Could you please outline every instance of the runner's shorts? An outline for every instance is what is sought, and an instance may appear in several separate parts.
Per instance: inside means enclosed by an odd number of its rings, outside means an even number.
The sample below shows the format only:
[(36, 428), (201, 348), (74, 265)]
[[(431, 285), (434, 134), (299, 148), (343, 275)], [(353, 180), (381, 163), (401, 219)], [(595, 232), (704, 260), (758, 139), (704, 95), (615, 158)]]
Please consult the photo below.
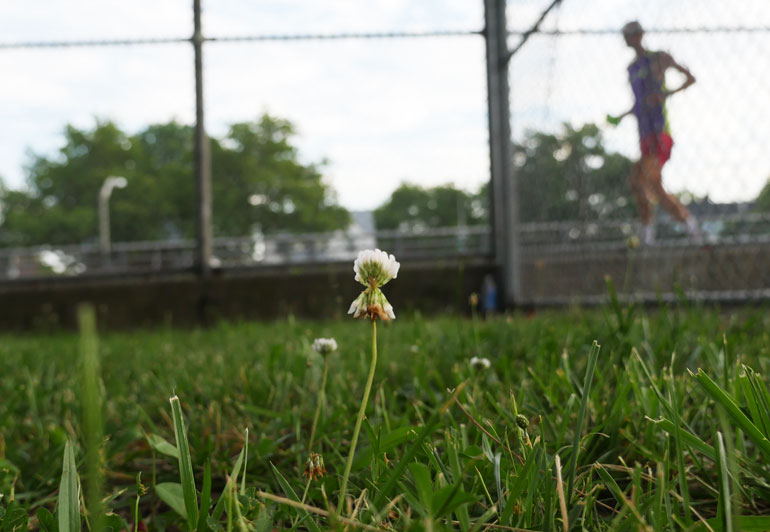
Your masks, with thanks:
[(651, 134), (641, 139), (640, 145), (642, 156), (647, 156), (656, 155), (659, 161), (661, 168), (670, 159), (672, 148), (674, 143), (672, 137), (666, 132)]

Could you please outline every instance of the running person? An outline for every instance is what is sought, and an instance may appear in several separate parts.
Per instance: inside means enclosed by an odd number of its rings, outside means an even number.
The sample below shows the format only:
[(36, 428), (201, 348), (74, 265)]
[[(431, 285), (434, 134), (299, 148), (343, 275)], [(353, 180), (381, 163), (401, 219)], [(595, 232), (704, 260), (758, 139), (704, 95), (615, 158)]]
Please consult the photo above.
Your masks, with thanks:
[[(668, 96), (685, 89), (694, 83), (695, 79), (688, 69), (675, 61), (668, 52), (647, 50), (642, 46), (643, 29), (636, 20), (626, 24), (622, 31), (627, 45), (635, 50), (636, 56), (628, 68), (629, 80), (635, 100), (632, 108), (614, 121), (633, 113), (637, 119), (640, 142), (641, 158), (633, 167), (629, 182), (637, 203), (643, 227), (643, 241), (647, 244), (654, 242), (653, 200), (657, 200), (674, 218), (685, 224), (690, 234), (696, 236), (700, 234), (698, 223), (685, 206), (675, 197), (667, 193), (662, 186), (662, 168), (670, 157), (673, 144), (666, 115), (665, 101)], [(672, 67), (687, 78), (679, 88), (672, 90), (665, 89), (665, 72)]]

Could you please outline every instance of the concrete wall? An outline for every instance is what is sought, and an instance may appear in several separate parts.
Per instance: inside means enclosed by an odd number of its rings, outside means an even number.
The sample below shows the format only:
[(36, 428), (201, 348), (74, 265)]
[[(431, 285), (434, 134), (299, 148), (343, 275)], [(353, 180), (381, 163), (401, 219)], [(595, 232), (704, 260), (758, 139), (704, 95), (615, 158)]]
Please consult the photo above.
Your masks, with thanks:
[(530, 304), (577, 301), (588, 302), (603, 298), (606, 293), (605, 276), (611, 277), (618, 291), (639, 296), (669, 295), (677, 287), (689, 294), (698, 294), (705, 299), (733, 299), (737, 301), (751, 297), (765, 297), (770, 287), (770, 244), (721, 244), (716, 245), (662, 245), (632, 249), (623, 246), (610, 249), (594, 249), (575, 246), (559, 248), (527, 249), (522, 261), (523, 301)]
[[(77, 304), (88, 301), (96, 307), (100, 327), (115, 329), (165, 325), (190, 326), (212, 323), (219, 319), (279, 319), (291, 313), (298, 317), (331, 318), (343, 316), (362, 287), (355, 282), (352, 262), (294, 267), (216, 271), (209, 280), (201, 282), (193, 274), (182, 272), (162, 275), (110, 276), (99, 278), (55, 278), (0, 284), (0, 328), (7, 330), (43, 330), (75, 327)], [(398, 279), (388, 284), (383, 290), (399, 314), (416, 308), (423, 312), (466, 311), (469, 293), (480, 290), (483, 277), (494, 270), (487, 260), (462, 261), (453, 260), (402, 264)]]

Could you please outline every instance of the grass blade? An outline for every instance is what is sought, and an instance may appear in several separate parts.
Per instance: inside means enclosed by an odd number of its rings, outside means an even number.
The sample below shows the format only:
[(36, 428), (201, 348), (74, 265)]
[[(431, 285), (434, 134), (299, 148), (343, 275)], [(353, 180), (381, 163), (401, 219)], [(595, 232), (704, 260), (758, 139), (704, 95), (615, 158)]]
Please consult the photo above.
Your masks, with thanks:
[[(270, 465), (276, 479), (287, 497), (291, 500), (296, 502), (300, 502), (300, 499), (295, 491), (286, 479), (272, 463)], [(314, 532), (321, 532), (321, 530), (312, 518), (309, 512), (303, 508), (300, 510), (305, 520), (304, 522), (308, 528)]]
[(197, 530), (198, 510), (197, 496), (192, 467), (192, 464), (188, 441), (180, 404), (178, 396), (174, 395), (170, 400), (172, 411), (172, 415), (177, 449), (179, 453), (179, 461), (180, 477), (185, 505), (185, 509), (190, 530)]
[(243, 473), (241, 477), (241, 482), (240, 493), (241, 495), (245, 494), (246, 486), (246, 473), (248, 462), (248, 453), (249, 437), (249, 433), (248, 428), (245, 429), (244, 446), (244, 456)]
[(78, 478), (74, 456), (74, 452), (70, 441), (68, 440), (65, 445), (63, 460), (62, 474), (60, 483), (58, 499), (58, 518), (59, 532), (80, 532), (79, 478)]
[(676, 438), (677, 434), (685, 444), (692, 449), (696, 450), (703, 454), (712, 460), (716, 462), (716, 452), (713, 447), (697, 436), (680, 427), (678, 433), (673, 422), (665, 418), (660, 418), (656, 420), (647, 417), (648, 420)]
[(564, 532), (568, 532), (569, 528), (569, 522), (563, 486), (562, 474), (561, 473), (562, 470), (560, 458), (558, 454), (556, 454), (554, 467), (557, 479), (557, 491), (559, 502), (560, 512), (562, 519), (562, 527)]
[(655, 501), (653, 516), (654, 516), (655, 530), (664, 530), (666, 518), (665, 497), (667, 489), (666, 486), (666, 478), (664, 470), (664, 466), (660, 461), (656, 464), (654, 493)]
[(92, 529), (99, 531), (103, 529), (103, 483), (100, 450), (104, 438), (101, 385), (101, 374), (95, 313), (92, 305), (84, 304), (78, 307), (78, 317), (80, 333), (80, 344), (82, 371), (82, 390), (83, 424), (85, 444), (86, 507)]
[(718, 452), (718, 466), (719, 510), (721, 514), (722, 522), (722, 530), (725, 532), (733, 532), (732, 521), (732, 517), (733, 513), (732, 509), (730, 491), (730, 484), (727, 459), (723, 436), (721, 432), (717, 431), (716, 436)]
[(164, 502), (181, 516), (186, 518), (186, 508), (181, 484), (174, 482), (164, 482), (156, 485), (155, 490), (157, 496)]
[(244, 458), (244, 449), (242, 448), (232, 470), (232, 471), (225, 488), (219, 498), (213, 512), (213, 518), (216, 522), (220, 519), (225, 507), (225, 503), (229, 496), (230, 484), (236, 482), (242, 466)]
[[(508, 524), (514, 508), (517, 504), (526, 486), (534, 486), (533, 471), (536, 471), (535, 466), (540, 458), (540, 447), (535, 447), (533, 451), (529, 454), (523, 467), (518, 473), (516, 480), (506, 500), (506, 506), (500, 521), (504, 524)], [(517, 505), (522, 508), (525, 505)]]
[(677, 387), (677, 383), (673, 371), (676, 353), (672, 352), (671, 361), (669, 368), (669, 378), (670, 386), (667, 391), (668, 395), (668, 402), (673, 420), (673, 428), (674, 444), (676, 456), (677, 472), (677, 477), (682, 498), (682, 509), (684, 522), (689, 526), (692, 521), (691, 511), (692, 509), (688, 482), (686, 476), (686, 466), (684, 456), (684, 449), (682, 434), (682, 420), (680, 415), (679, 402), (679, 393)]
[(476, 522), (469, 532), (476, 532), (480, 531), (485, 524), (497, 514), (497, 505), (492, 505)]
[[(447, 449), (449, 456), (452, 473), (452, 481), (458, 486), (462, 487), (462, 478), (464, 472), (460, 464), (458, 450), (459, 443), (456, 438), (450, 438), (448, 431), (446, 437), (448, 444)], [(470, 522), (469, 513), (466, 505), (462, 505), (457, 508), (455, 513), (460, 524), (460, 529), (465, 532), (470, 528)]]
[(199, 528), (198, 532), (207, 532), (209, 529), (207, 524), (208, 514), (211, 497), (211, 460), (207, 459), (205, 466), (203, 484), (201, 494), (200, 507), (198, 520)]
[(739, 380), (745, 398), (749, 407), (752, 419), (765, 436), (770, 436), (770, 400), (766, 387), (757, 374), (749, 367), (744, 365)]
[(179, 453), (176, 447), (158, 435), (153, 433), (146, 433), (145, 437), (150, 447), (159, 453), (168, 456), (179, 459)]
[(567, 478), (568, 478), (568, 492), (570, 505), (572, 499), (574, 482), (576, 471), (579, 448), (590, 392), (593, 376), (597, 361), (600, 349), (598, 342), (594, 341), (591, 348), (587, 365), (580, 408), (578, 417), (578, 421), (574, 437)]
[[(739, 515), (735, 517), (735, 529), (745, 532), (767, 532), (770, 528), (770, 516), (751, 516)], [(692, 532), (710, 532), (716, 530), (720, 530), (720, 520), (716, 518), (712, 518), (698, 524), (699, 525), (689, 530)]]
[(374, 507), (378, 509), (382, 508), (383, 504), (402, 476), (404, 471), (421, 447), (424, 440), (436, 427), (441, 416), (451, 405), (465, 386), (467, 382), (462, 382), (454, 391), (449, 399), (438, 409), (432, 414), (418, 435), (401, 458), (388, 479), (378, 493), (374, 502)]
[(731, 396), (723, 390), (700, 368), (696, 374), (691, 373), (707, 393), (718, 403), (723, 406), (728, 415), (738, 426), (759, 448), (766, 459), (770, 459), (770, 442), (757, 427), (743, 412)]

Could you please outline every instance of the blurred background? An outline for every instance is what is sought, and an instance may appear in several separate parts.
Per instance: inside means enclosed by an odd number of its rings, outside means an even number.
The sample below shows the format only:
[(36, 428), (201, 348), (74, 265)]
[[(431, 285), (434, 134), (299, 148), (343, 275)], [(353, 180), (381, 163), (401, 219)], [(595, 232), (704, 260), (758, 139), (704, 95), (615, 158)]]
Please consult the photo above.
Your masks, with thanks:
[[(531, 305), (602, 299), (608, 275), (624, 295), (650, 299), (684, 296), (722, 300), (767, 298), (770, 281), (767, 267), (770, 220), (769, 98), (770, 8), (764, 0), (686, 2), (665, 0), (575, 1), (507, 0), (508, 50), (515, 50), (507, 65), (513, 150), (514, 224), (517, 288), (515, 303)], [(208, 266), (217, 271), (347, 262), (361, 249), (379, 246), (404, 261), (481, 265), (467, 289), (500, 291), (495, 304), (511, 303), (501, 292), (511, 272), (501, 268), (490, 207), (497, 192), (491, 187), (484, 1), (260, 2), (221, 0), (201, 5), (203, 101), (211, 158), (211, 249)], [(6, 292), (23, 281), (82, 278), (196, 272), (198, 239), (194, 133), (196, 113), (192, 0), (117, 2), (51, 0), (43, 7), (11, 3), (0, 8), (0, 66), (6, 80), (0, 87), (0, 278)], [(657, 208), (655, 246), (638, 246), (639, 224), (626, 176), (640, 152), (633, 118), (611, 127), (604, 116), (623, 112), (633, 103), (625, 69), (634, 57), (618, 30), (632, 18), (644, 25), (647, 48), (667, 51), (694, 73), (698, 83), (667, 102), (675, 150), (664, 170), (664, 185), (687, 205), (700, 221), (705, 237), (694, 242), (677, 223)], [(675, 87), (682, 81), (673, 74), (667, 83)]]

